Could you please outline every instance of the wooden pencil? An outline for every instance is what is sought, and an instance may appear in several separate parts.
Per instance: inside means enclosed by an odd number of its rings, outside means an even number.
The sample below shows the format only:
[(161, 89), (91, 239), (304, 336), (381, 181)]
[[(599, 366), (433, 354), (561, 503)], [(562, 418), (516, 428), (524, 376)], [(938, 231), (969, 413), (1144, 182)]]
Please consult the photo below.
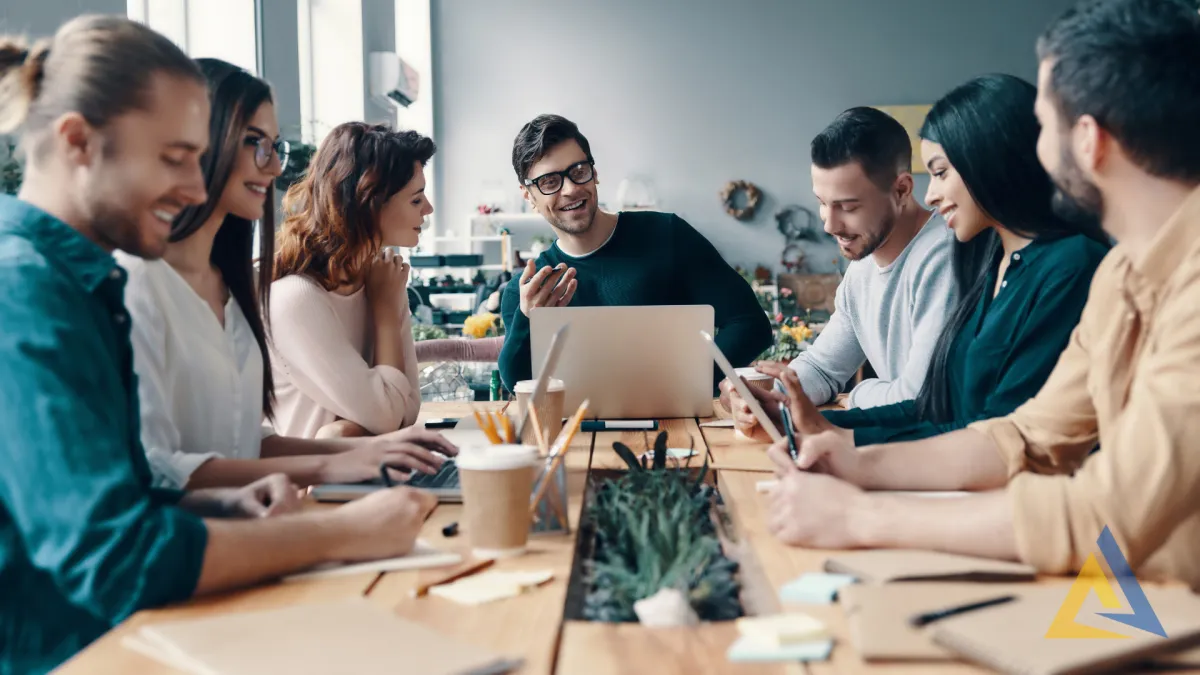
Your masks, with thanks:
[(413, 592), (413, 597), (422, 597), (428, 594), (429, 590), (433, 587), (446, 584), (476, 573), (485, 569), (494, 564), (495, 559), (483, 559), (442, 577), (434, 581), (419, 585)]

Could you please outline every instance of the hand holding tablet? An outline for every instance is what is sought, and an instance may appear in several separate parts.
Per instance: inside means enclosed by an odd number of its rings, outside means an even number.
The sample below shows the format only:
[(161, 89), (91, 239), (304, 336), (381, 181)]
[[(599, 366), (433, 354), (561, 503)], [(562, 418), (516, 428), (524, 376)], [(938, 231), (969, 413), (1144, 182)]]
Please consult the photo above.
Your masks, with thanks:
[(776, 427), (774, 423), (759, 403), (757, 398), (752, 394), (744, 381), (739, 375), (715, 342), (712, 336), (705, 331), (699, 333), (709, 345), (715, 361), (763, 427), (775, 442), (784, 441), (785, 437)]

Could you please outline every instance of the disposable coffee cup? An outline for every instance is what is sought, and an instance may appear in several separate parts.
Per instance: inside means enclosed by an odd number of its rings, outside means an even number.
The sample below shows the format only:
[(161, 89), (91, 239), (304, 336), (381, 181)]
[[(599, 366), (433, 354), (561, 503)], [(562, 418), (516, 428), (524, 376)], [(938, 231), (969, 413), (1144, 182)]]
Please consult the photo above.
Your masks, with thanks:
[[(534, 408), (548, 449), (560, 433), (563, 424), (565, 397), (565, 390), (563, 381), (551, 378), (548, 382), (540, 404)], [(536, 384), (536, 380), (519, 381), (514, 388), (516, 399), (518, 421), (523, 418)], [(531, 421), (526, 426), (520, 443), (536, 447), (537, 441)]]
[(537, 448), (525, 445), (491, 445), (463, 447), (455, 458), (462, 490), (463, 514), (467, 540), (475, 557), (489, 559), (517, 556), (525, 552), (531, 523), (530, 505), (538, 456)]
[(734, 371), (751, 386), (764, 390), (771, 390), (774, 388), (775, 380), (772, 376), (762, 373), (751, 367), (739, 368)]

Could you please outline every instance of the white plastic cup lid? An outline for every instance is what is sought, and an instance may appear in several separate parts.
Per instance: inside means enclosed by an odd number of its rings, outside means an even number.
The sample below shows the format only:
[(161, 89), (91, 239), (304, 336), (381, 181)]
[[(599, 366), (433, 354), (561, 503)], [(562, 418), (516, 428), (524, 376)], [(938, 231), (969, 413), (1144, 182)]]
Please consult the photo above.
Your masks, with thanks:
[(455, 462), (459, 470), (482, 470), (501, 471), (534, 466), (538, 460), (538, 450), (533, 445), (497, 445), (469, 446), (460, 448), (459, 454), (455, 457)]
[(771, 379), (771, 376), (760, 372), (752, 367), (747, 367), (743, 368), (738, 368), (734, 371), (740, 376), (748, 380), (756, 380)]
[[(513, 394), (532, 394), (536, 385), (536, 380), (526, 380), (516, 383)], [(562, 391), (564, 388), (564, 381), (552, 377), (547, 383), (547, 387), (546, 391)]]

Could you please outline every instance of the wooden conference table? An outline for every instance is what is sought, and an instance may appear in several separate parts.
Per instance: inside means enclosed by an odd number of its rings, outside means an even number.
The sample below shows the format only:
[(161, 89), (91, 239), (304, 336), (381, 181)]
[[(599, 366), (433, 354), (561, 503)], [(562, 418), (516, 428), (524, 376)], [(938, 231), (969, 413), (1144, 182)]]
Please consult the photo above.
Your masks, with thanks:
[[(562, 620), (585, 482), (589, 469), (621, 469), (624, 465), (611, 446), (618, 439), (637, 452), (647, 448), (654, 435), (637, 432), (578, 433), (566, 457), (572, 535), (533, 535), (527, 555), (497, 562), (496, 570), (553, 570), (554, 581), (519, 597), (469, 608), (435, 596), (413, 599), (408, 592), (420, 583), (442, 576), (445, 570), (368, 573), (308, 581), (271, 584), (197, 600), (166, 609), (138, 612), (57, 670), (68, 675), (171, 674), (179, 672), (121, 646), (122, 637), (149, 623), (339, 600), (363, 596), (448, 635), (525, 660), (521, 673), (790, 673), (820, 675), (867, 673), (948, 675), (985, 672), (963, 663), (864, 663), (854, 651), (840, 605), (805, 605), (801, 610), (826, 622), (835, 638), (834, 651), (827, 662), (779, 665), (730, 664), (724, 653), (737, 636), (733, 623), (716, 623), (686, 628), (650, 629), (634, 624), (607, 624)], [(668, 431), (676, 448), (690, 434), (696, 450), (707, 450), (714, 478), (734, 524), (748, 614), (779, 611), (778, 589), (788, 581), (806, 572), (818, 572), (830, 552), (785, 547), (767, 532), (763, 515), (764, 499), (756, 490), (757, 482), (773, 478), (763, 445), (735, 437), (733, 429), (701, 427), (702, 419), (663, 420), (660, 427)], [(466, 537), (444, 538), (442, 526), (460, 519), (461, 505), (439, 505), (425, 526), (421, 536), (437, 547), (466, 552)], [(427, 403), (421, 417), (471, 417), (469, 403)], [(714, 418), (728, 416), (719, 405), (714, 405)], [(1200, 673), (1200, 667), (1171, 671)]]

